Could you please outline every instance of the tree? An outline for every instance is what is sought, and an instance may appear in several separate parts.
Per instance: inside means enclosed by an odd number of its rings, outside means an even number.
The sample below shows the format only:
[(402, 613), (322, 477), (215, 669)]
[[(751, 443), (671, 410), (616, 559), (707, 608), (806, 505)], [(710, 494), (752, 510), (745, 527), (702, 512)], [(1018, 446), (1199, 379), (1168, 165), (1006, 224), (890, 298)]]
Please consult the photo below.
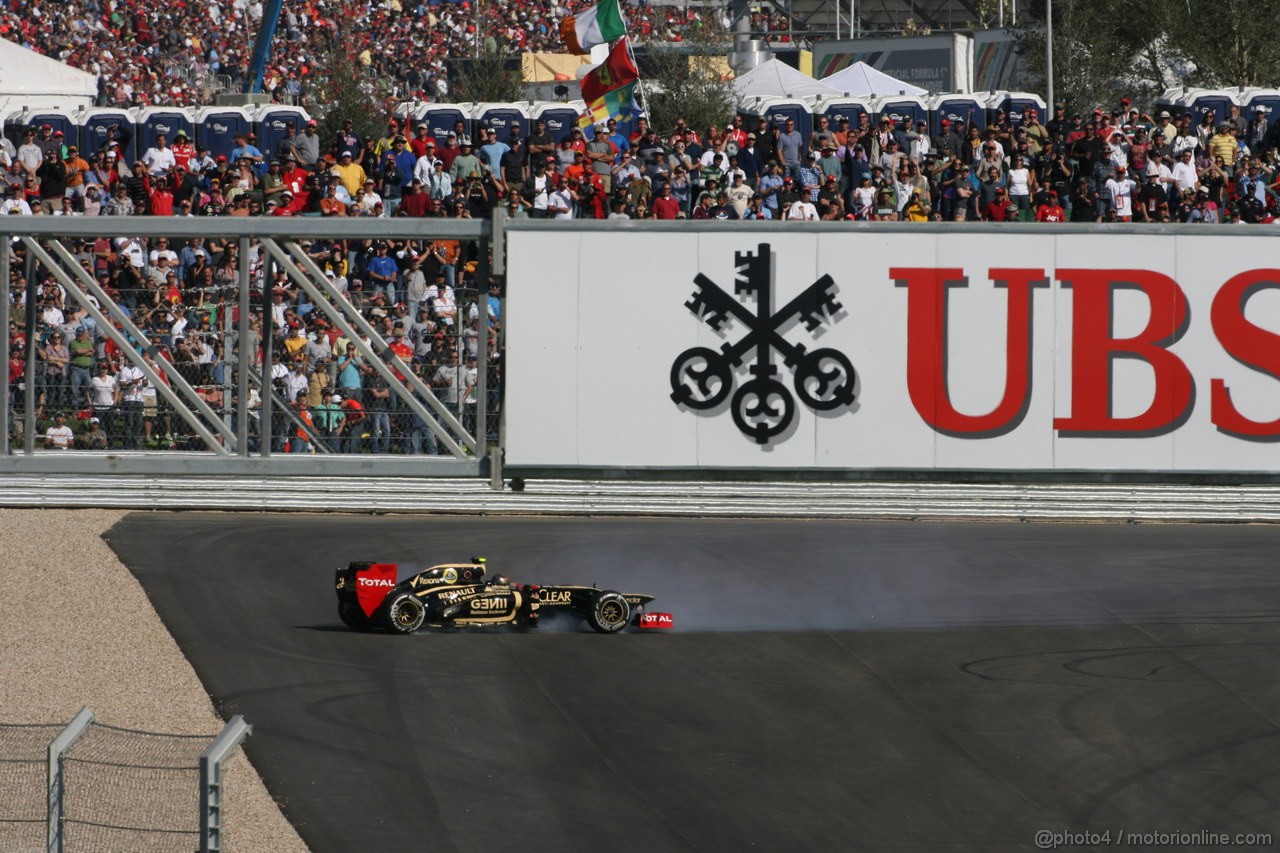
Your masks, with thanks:
[(454, 60), (457, 73), (457, 100), (481, 103), (519, 101), (523, 98), (522, 78), (518, 65), (512, 69), (507, 54), (501, 52), (495, 43), (486, 42), (475, 58)]
[[(1076, 110), (1114, 103), (1120, 93), (1149, 102), (1166, 89), (1178, 85), (1230, 87), (1268, 84), (1280, 75), (1280, 31), (1262, 23), (1256, 7), (1239, 0), (1155, 0), (1054, 0), (1054, 93)], [(1035, 88), (1045, 89), (1045, 1), (1023, 4), (1023, 16), (1014, 34)]]
[(677, 44), (649, 44), (641, 65), (642, 83), (650, 125), (664, 135), (674, 129), (677, 119), (683, 118), (691, 128), (703, 130), (713, 123), (722, 127), (732, 119), (736, 109), (736, 97), (725, 60), (730, 43), (728, 33), (715, 22), (704, 21), (702, 26), (686, 29), (684, 42)]
[(1273, 85), (1280, 73), (1280, 34), (1266, 10), (1268, 4), (1245, 3), (1240, 0), (1222, 0), (1212, 3), (1201, 0), (1186, 0), (1173, 5), (1177, 13), (1170, 27), (1170, 39), (1197, 69), (1191, 83), (1225, 87)]
[[(1138, 10), (1131, 0), (1054, 0), (1054, 87), (1056, 99), (1068, 102), (1069, 109), (1077, 111), (1114, 104), (1122, 93), (1140, 99), (1151, 99), (1166, 87), (1167, 55), (1155, 49), (1163, 28), (1163, 22), (1152, 9)], [(1045, 2), (1024, 7), (1023, 25), (1015, 31), (1019, 51), (1027, 65), (1034, 89), (1045, 92)]]
[(383, 111), (380, 88), (370, 68), (364, 64), (339, 41), (330, 42), (327, 51), (319, 55), (314, 77), (309, 87), (307, 108), (318, 121), (318, 134), (322, 140), (333, 140), (346, 118), (352, 120), (354, 131), (363, 138), (379, 138), (385, 131), (387, 114)]

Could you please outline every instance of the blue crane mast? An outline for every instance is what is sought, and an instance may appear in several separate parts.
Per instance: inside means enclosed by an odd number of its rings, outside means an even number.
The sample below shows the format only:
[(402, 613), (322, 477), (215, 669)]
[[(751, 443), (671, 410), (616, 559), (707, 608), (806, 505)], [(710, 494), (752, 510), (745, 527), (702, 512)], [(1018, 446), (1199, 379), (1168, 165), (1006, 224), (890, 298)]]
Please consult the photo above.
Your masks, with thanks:
[(246, 82), (246, 93), (251, 94), (261, 92), (271, 45), (282, 10), (283, 0), (266, 0), (261, 24), (255, 44), (248, 76)]

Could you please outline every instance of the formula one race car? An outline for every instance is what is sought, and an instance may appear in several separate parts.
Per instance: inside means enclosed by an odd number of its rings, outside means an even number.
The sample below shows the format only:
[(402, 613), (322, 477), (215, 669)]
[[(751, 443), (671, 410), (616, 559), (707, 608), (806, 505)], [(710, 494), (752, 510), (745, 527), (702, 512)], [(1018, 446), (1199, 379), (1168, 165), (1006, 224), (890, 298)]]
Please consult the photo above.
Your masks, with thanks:
[(631, 625), (646, 629), (668, 629), (674, 626), (671, 614), (645, 612), (644, 607), (654, 596), (571, 585), (549, 586), (513, 584), (502, 574), (486, 579), (485, 559), (475, 557), (468, 563), (436, 565), (398, 583), (398, 564), (354, 562), (335, 573), (339, 615), (346, 625), (359, 631), (382, 628), (395, 633), (410, 634), (423, 627), (438, 628), (506, 625), (530, 628), (548, 616), (567, 615), (584, 619), (598, 633), (616, 633)]

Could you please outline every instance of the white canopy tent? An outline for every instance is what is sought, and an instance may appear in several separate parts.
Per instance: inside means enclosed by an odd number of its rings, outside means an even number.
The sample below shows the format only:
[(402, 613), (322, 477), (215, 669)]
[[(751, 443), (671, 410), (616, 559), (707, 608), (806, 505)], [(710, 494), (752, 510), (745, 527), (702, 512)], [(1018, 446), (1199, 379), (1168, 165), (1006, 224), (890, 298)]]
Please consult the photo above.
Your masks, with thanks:
[(862, 61), (858, 61), (837, 72), (822, 79), (821, 83), (843, 94), (854, 96), (924, 95), (929, 94), (927, 90), (893, 77), (878, 70)]
[(39, 107), (60, 106), (71, 108), (78, 106), (92, 107), (97, 93), (97, 81), (94, 75), (25, 48), (6, 39), (0, 39), (0, 99), (9, 98), (11, 103), (20, 102), (25, 107)]
[(801, 98), (816, 95), (833, 95), (841, 93), (776, 59), (771, 59), (739, 77), (734, 82), (734, 88), (739, 99), (754, 97), (780, 97)]

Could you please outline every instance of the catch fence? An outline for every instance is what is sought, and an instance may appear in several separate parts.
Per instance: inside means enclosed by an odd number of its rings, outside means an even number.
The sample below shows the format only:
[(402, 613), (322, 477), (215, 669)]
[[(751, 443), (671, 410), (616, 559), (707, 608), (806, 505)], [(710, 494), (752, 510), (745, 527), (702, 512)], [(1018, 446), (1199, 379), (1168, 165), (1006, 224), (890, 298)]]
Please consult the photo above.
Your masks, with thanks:
[(100, 853), (104, 851), (130, 851), (134, 853), (182, 853), (227, 850), (227, 813), (222, 788), (222, 766), (250, 730), (241, 717), (234, 717), (219, 736), (153, 733), (98, 723), (86, 708), (68, 725), (0, 725), (0, 849), (12, 853)]
[[(295, 472), (302, 456), (310, 472), (331, 474), (380, 472), (429, 476), (477, 476), (491, 446), (498, 446), (501, 405), (501, 293), (490, 273), (490, 223), (470, 220), (289, 218), (13, 217), (0, 222), (0, 280), (10, 281), (10, 300), (0, 300), (0, 321), (9, 331), (10, 370), (0, 377), (0, 433), (9, 438), (3, 464), (15, 472), (49, 470), (111, 471), (117, 458), (163, 451), (221, 460), (220, 469), (271, 473), (271, 457)], [(51, 459), (84, 450), (107, 451), (111, 461), (87, 453), (79, 463)], [(156, 459), (156, 470), (182, 466)]]

